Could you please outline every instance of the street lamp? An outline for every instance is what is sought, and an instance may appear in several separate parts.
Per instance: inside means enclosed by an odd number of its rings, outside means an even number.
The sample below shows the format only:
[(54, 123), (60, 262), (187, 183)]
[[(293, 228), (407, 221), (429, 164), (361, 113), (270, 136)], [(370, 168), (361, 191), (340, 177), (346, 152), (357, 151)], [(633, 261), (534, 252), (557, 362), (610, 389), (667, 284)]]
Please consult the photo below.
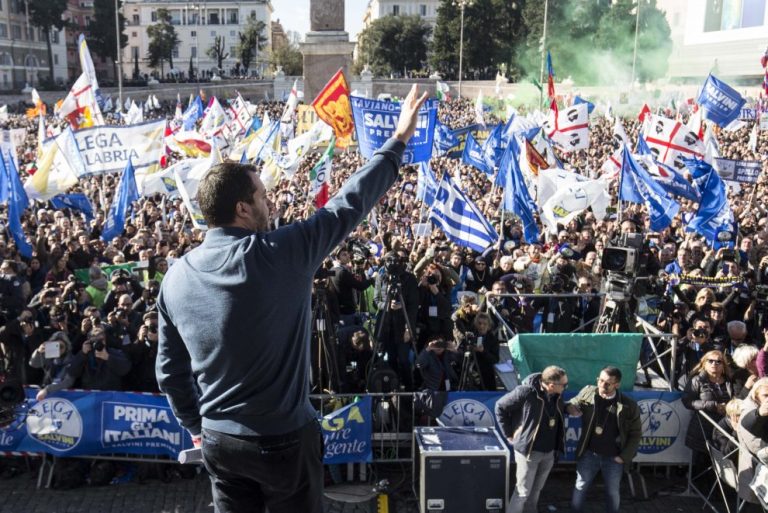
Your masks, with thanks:
[(118, 83), (119, 105), (123, 106), (123, 86), (122, 75), (123, 71), (122, 64), (122, 55), (120, 38), (119, 15), (119, 0), (115, 0), (115, 17), (117, 61), (118, 65)]
[(458, 94), (461, 98), (463, 67), (463, 43), (464, 21), (464, 16), (465, 8), (473, 3), (474, 0), (453, 0), (453, 3), (460, 8), (460, 37), (459, 60), (459, 73)]
[(541, 56), (540, 79), (539, 84), (541, 88), (540, 95), (540, 107), (543, 101), (543, 87), (544, 64), (546, 48), (547, 23), (548, 21), (548, 0), (545, 0), (544, 13), (543, 33), (542, 37), (541, 50)]
[(637, 47), (639, 26), (640, 8), (640, 3), (638, 0), (637, 4), (636, 21), (634, 41), (633, 59), (632, 68), (632, 78), (631, 82), (630, 87), (634, 87), (636, 67)]

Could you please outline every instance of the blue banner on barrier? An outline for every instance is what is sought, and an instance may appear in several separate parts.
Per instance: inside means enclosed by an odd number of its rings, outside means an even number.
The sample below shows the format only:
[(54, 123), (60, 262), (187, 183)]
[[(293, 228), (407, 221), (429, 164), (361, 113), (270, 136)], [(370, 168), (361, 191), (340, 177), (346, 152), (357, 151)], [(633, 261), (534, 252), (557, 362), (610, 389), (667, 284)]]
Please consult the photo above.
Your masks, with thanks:
[(372, 447), (371, 443), (372, 431), (371, 396), (366, 396), (351, 404), (324, 416), (321, 424), (324, 442), (324, 464), (332, 464), (354, 462), (372, 462)]
[[(637, 402), (640, 410), (643, 433), (635, 461), (653, 463), (688, 463), (691, 451), (683, 444), (691, 413), (682, 404), (680, 392), (653, 391), (633, 391), (626, 394)], [(503, 394), (495, 392), (451, 392), (439, 420), (441, 424), (448, 426), (468, 426), (489, 427), (496, 426), (495, 413), (495, 403)], [(564, 461), (574, 461), (581, 430), (581, 418), (566, 416), (566, 447)], [(566, 401), (575, 396), (579, 391), (570, 391), (565, 394)]]
[[(393, 135), (397, 124), (401, 109), (400, 103), (375, 100), (352, 96), (351, 101), (360, 153), (369, 160), (375, 151), (382, 147), (385, 142)], [(438, 100), (427, 100), (419, 112), (419, 117), (414, 135), (409, 142), (404, 153), (403, 164), (411, 164), (428, 161), (431, 157), (437, 116)]]
[[(181, 427), (174, 416), (165, 396), (122, 392), (90, 391), (63, 391), (38, 402), (34, 399), (37, 389), (26, 389), (29, 407), (27, 416), (0, 430), (0, 452), (17, 452), (46, 453), (58, 456), (78, 456), (108, 454), (126, 454), (163, 455), (176, 459), (180, 451), (191, 448), (192, 442), (188, 432)], [(371, 397), (364, 397), (359, 401), (326, 415), (321, 422), (325, 444), (325, 463), (367, 462), (372, 460), (372, 428)]]
[(4, 430), (0, 439), (0, 451), (44, 452), (58, 456), (94, 455), (115, 453), (165, 455), (175, 458), (180, 451), (192, 447), (191, 437), (177, 422), (164, 396), (117, 392), (79, 391), (64, 391), (38, 402), (34, 398), (36, 390), (28, 389), (29, 410), (26, 418)]
[[(109, 454), (125, 454), (162, 455), (175, 459), (180, 451), (192, 447), (191, 438), (175, 419), (165, 397), (124, 392), (64, 391), (37, 403), (34, 398), (37, 389), (28, 389), (27, 394), (30, 406), (28, 416), (0, 430), (0, 452), (17, 452), (46, 453), (64, 457)], [(649, 391), (634, 391), (627, 394), (637, 402), (640, 409), (643, 433), (636, 461), (652, 463), (687, 463), (690, 453), (683, 443), (691, 413), (682, 404), (680, 392)], [(324, 463), (372, 462), (372, 399), (365, 395), (360, 400), (327, 415), (321, 420), (324, 442)], [(504, 394), (497, 392), (451, 392), (439, 421), (445, 426), (495, 426), (495, 403)], [(581, 429), (580, 418), (566, 417), (566, 460), (574, 460)], [(576, 391), (566, 393), (566, 399), (572, 398)]]

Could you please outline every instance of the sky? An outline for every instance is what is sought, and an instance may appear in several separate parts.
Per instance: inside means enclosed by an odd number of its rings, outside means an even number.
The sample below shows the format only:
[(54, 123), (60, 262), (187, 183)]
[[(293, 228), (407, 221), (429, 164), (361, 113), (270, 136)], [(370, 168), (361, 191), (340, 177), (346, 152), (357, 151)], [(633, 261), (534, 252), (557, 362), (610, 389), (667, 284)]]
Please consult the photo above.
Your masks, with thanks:
[[(278, 18), (286, 31), (291, 30), (299, 32), (303, 35), (308, 31), (310, 26), (309, 15), (309, 8), (310, 0), (272, 0), (272, 5), (274, 10), (272, 18), (275, 22)], [(357, 33), (361, 30), (363, 17), (368, 0), (345, 0), (345, 29), (350, 35), (350, 40), (356, 40)]]

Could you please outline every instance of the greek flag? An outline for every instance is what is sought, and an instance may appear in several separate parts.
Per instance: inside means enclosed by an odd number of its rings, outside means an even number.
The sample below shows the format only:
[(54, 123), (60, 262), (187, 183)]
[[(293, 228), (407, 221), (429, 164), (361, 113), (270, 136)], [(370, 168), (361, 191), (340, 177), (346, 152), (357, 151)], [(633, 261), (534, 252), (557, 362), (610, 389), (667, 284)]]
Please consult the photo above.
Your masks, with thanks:
[(475, 251), (481, 252), (496, 241), (498, 237), (497, 233), (474, 204), (460, 190), (446, 173), (439, 184), (430, 215), (430, 220), (440, 227), (450, 240), (462, 246), (467, 247)]

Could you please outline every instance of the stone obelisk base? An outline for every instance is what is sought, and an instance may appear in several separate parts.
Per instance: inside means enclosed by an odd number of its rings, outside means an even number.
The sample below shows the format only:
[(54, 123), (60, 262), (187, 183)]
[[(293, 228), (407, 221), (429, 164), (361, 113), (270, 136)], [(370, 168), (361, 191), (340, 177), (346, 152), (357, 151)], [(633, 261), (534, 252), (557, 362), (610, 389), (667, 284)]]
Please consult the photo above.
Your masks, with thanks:
[(304, 102), (310, 104), (319, 92), (338, 69), (342, 68), (346, 77), (349, 81), (352, 61), (352, 56), (355, 44), (349, 41), (349, 34), (344, 31), (327, 31), (317, 32), (313, 31), (306, 34), (305, 42), (299, 46), (303, 56), (304, 94)]

